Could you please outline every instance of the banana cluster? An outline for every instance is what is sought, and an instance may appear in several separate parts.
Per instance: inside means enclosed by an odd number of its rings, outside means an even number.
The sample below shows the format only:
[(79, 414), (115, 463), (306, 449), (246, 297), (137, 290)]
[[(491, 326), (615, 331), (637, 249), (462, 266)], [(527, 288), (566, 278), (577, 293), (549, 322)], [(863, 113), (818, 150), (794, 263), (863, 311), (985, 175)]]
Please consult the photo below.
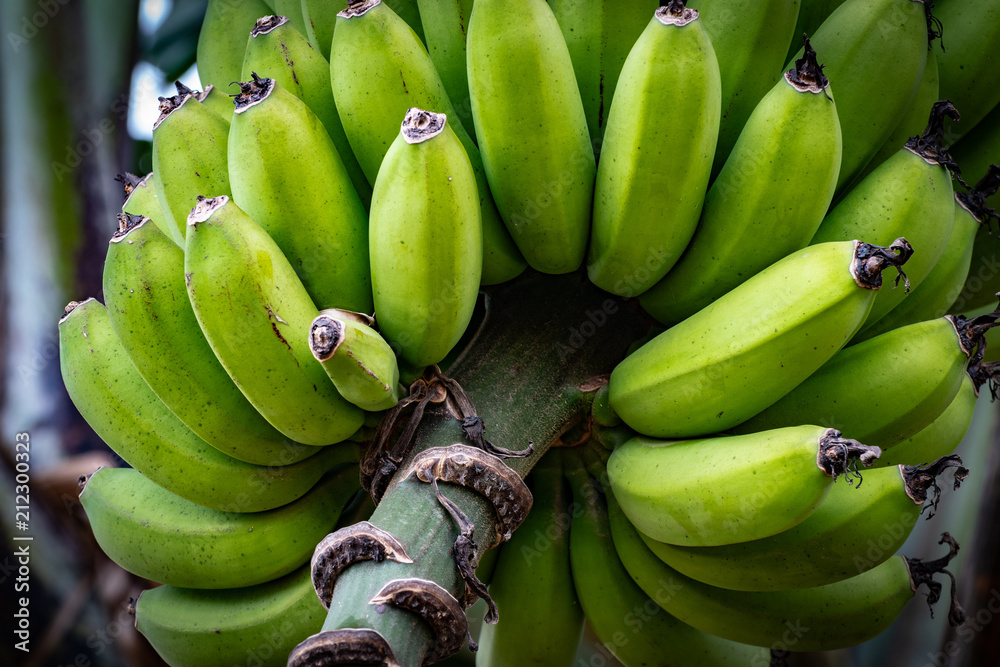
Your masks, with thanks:
[[(937, 504), (938, 477), (949, 470), (956, 488), (968, 472), (951, 453), (968, 428), (980, 387), (997, 375), (985, 341), (1000, 316), (990, 305), (1000, 280), (976, 272), (996, 250), (989, 231), (1000, 171), (1000, 73), (988, 55), (1000, 28), (991, 0), (775, 0), (518, 0), (209, 0), (196, 55), (204, 89), (162, 99), (153, 132), (153, 174), (121, 177), (126, 197), (104, 266), (104, 299), (70, 303), (59, 325), (62, 374), (72, 400), (94, 429), (131, 469), (101, 469), (87, 479), (80, 496), (99, 544), (120, 566), (161, 585), (135, 602), (137, 626), (171, 665), (284, 664), (291, 648), (318, 631), (325, 614), (305, 564), (358, 489), (359, 447), (425, 368), (447, 361), (468, 331), (480, 289), (533, 273), (582, 273), (597, 287), (644, 309), (654, 333), (619, 363), (593, 403), (589, 447), (551, 451), (531, 474), (534, 510), (497, 556), (489, 591), (498, 608), (518, 609), (482, 632), (477, 665), (572, 664), (585, 618), (609, 651), (626, 664), (768, 664), (774, 650), (828, 650), (865, 642), (894, 620), (920, 584), (939, 596), (933, 577), (959, 549), (933, 562), (895, 556), (926, 506)], [(934, 46), (944, 27), (949, 50)], [(796, 636), (788, 618), (811, 630)]]

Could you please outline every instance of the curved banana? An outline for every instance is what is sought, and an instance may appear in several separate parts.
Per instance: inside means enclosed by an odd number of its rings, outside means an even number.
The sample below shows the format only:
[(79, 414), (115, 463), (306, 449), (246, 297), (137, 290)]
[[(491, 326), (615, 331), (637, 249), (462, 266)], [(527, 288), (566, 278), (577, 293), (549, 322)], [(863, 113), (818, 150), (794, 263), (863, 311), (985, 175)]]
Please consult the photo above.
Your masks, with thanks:
[(787, 256), (633, 352), (612, 371), (609, 384), (611, 407), (629, 427), (647, 436), (665, 438), (695, 437), (720, 432), (743, 422), (784, 396), (832, 357), (858, 329), (868, 313), (881, 282), (881, 268), (905, 262), (912, 250), (903, 238), (888, 249), (857, 242), (831, 243), (808, 247)]
[(788, 44), (800, 41), (803, 31), (793, 32), (800, 9), (800, 0), (694, 0), (687, 4), (700, 13), (718, 61), (721, 81), (721, 116), (719, 134), (712, 171), (712, 181), (718, 176), (752, 113), (762, 99), (774, 85), (774, 74), (787, 61)]
[(296, 442), (320, 446), (340, 442), (359, 429), (364, 419), (363, 411), (343, 400), (308, 348), (308, 331), (317, 309), (286, 258), (260, 225), (224, 196), (200, 200), (190, 216), (185, 257), (186, 288), (196, 318), (215, 355), (251, 404), (279, 431)]
[(807, 47), (805, 54), (779, 81), (753, 111), (720, 174), (707, 193), (699, 224), (685, 252), (662, 280), (641, 295), (640, 305), (663, 324), (674, 324), (686, 318), (788, 254), (808, 245), (825, 215), (833, 197), (841, 160), (841, 129), (826, 77), (822, 73), (815, 51)]
[[(958, 115), (953, 106), (946, 101), (935, 103), (926, 129), (920, 137), (914, 136), (893, 156), (876, 169), (850, 192), (824, 219), (812, 240), (813, 244), (862, 238), (874, 243), (887, 243), (904, 234), (916, 251), (913, 260), (907, 263), (907, 273), (912, 287), (917, 287), (929, 273), (943, 253), (954, 224), (955, 210), (951, 180), (957, 168), (940, 143), (944, 135), (944, 116), (956, 119)], [(904, 290), (882, 290), (877, 297), (861, 331), (871, 327), (901, 302), (907, 294)]]
[(466, 62), (466, 36), (474, 0), (456, 0), (452, 2), (442, 2), (438, 0), (418, 0), (419, 11), (428, 53), (456, 112), (455, 118), (459, 119), (468, 134), (474, 134)]
[[(273, 10), (272, 14), (285, 17), (289, 20), (293, 27), (304, 37), (308, 39), (308, 31), (304, 14), (303, 13), (303, 0), (273, 0)], [(245, 77), (240, 78), (245, 80)]]
[[(332, 141), (338, 155), (349, 175), (356, 192), (366, 207), (370, 205), (372, 187), (353, 153), (335, 104), (330, 83), (330, 65), (285, 16), (267, 16), (257, 20), (246, 47), (240, 81), (249, 82), (255, 72), (275, 81), (279, 86), (297, 97), (319, 118)], [(230, 115), (232, 115), (232, 101), (230, 101)]]
[(399, 373), (395, 354), (387, 342), (372, 327), (372, 319), (354, 312), (339, 310), (323, 310), (312, 322), (309, 334), (309, 344), (314, 357), (321, 363), (340, 394), (349, 401), (367, 411), (376, 411), (388, 409), (396, 405), (400, 397)]
[(588, 132), (586, 116), (569, 53), (554, 14), (544, 0), (527, 0), (518, 3), (514, 16), (507, 0), (477, 0), (468, 31), (468, 72), (474, 124), (490, 189), (509, 232), (530, 266), (540, 272), (561, 274), (576, 270), (584, 260), (594, 192), (595, 159)]
[(803, 34), (812, 35), (816, 30), (829, 16), (835, 10), (846, 0), (801, 0), (795, 27), (792, 32), (792, 40), (784, 62), (789, 62), (793, 60), (799, 47), (797, 39)]
[(258, 18), (275, 13), (263, 0), (210, 0), (198, 37), (196, 54), (199, 78), (203, 86), (211, 85), (221, 90), (227, 90), (231, 82), (240, 80), (240, 74), (248, 37)]
[(236, 110), (229, 135), (229, 170), (233, 196), (243, 210), (264, 229), (291, 264), (313, 301), (321, 308), (341, 308), (361, 312), (372, 310), (371, 278), (368, 254), (367, 219), (365, 208), (353, 185), (349, 174), (323, 124), (307, 105), (270, 78), (259, 78), (255, 73), (251, 81), (239, 84), (242, 92), (236, 97)]
[(570, 536), (570, 559), (576, 591), (588, 622), (604, 648), (629, 667), (663, 664), (667, 660), (672, 667), (708, 667), (770, 664), (768, 650), (738, 644), (692, 628), (664, 611), (660, 599), (672, 593), (666, 586), (646, 593), (633, 582), (616, 553), (605, 503), (593, 481), (579, 462), (571, 462), (576, 455), (567, 454), (567, 477), (573, 490), (574, 507)]
[(616, 2), (612, 0), (548, 0), (558, 23), (570, 54), (585, 110), (590, 136), (595, 152), (599, 154), (612, 101), (622, 68), (631, 49), (649, 23), (650, 17), (660, 4), (654, 0), (634, 0), (630, 2)]
[(154, 125), (152, 143), (152, 159), (156, 193), (162, 213), (161, 229), (169, 230), (169, 234), (180, 247), (184, 247), (187, 216), (200, 195), (207, 193), (231, 195), (227, 155), (227, 147), (230, 124), (198, 100), (192, 92), (169, 98), (160, 98), (160, 116)]
[[(782, 650), (805, 651), (824, 651), (856, 645), (880, 634), (899, 616), (920, 585), (926, 584), (930, 590), (928, 601), (933, 604), (940, 597), (941, 584), (933, 581), (933, 573), (942, 572), (951, 576), (945, 568), (958, 551), (958, 545), (945, 532), (941, 543), (949, 542), (950, 552), (946, 557), (925, 562), (904, 556), (894, 557), (867, 572), (833, 584), (796, 590), (751, 592), (727, 590), (698, 582), (683, 575), (660, 561), (648, 548), (609, 493), (608, 500), (611, 529), (618, 555), (634, 581), (648, 594), (656, 593), (655, 599), (666, 612), (698, 629), (735, 641)], [(949, 620), (953, 626), (964, 622), (964, 612), (958, 604), (953, 584)]]
[(331, 60), (331, 48), (337, 13), (345, 7), (345, 2), (332, 2), (328, 0), (301, 0), (301, 9), (306, 27), (306, 36), (312, 46), (318, 51), (329, 61)]
[(868, 571), (893, 556), (906, 540), (922, 513), (929, 508), (928, 518), (934, 514), (941, 492), (936, 479), (948, 469), (954, 467), (954, 488), (958, 487), (969, 474), (956, 456), (942, 459), (926, 468), (895, 465), (865, 472), (864, 483), (855, 489), (846, 484), (835, 484), (810, 516), (796, 526), (767, 538), (735, 544), (707, 547), (673, 546), (644, 536), (643, 541), (660, 560), (687, 577), (716, 587), (741, 591), (771, 591), (808, 588), (838, 582)]
[[(451, 120), (458, 117), (432, 61), (423, 46), (401, 18), (380, 0), (363, 0), (340, 13), (334, 38), (331, 77), (335, 99), (348, 137), (359, 161), (370, 181), (374, 182), (389, 148), (399, 135), (400, 123), (410, 108), (417, 107), (443, 113)], [(526, 265), (506, 228), (490, 192), (480, 152), (461, 124), (451, 121), (451, 126), (464, 147), (475, 173), (483, 227), (482, 282), (487, 285), (505, 282), (520, 274)]]
[(193, 94), (200, 103), (217, 114), (228, 124), (232, 118), (233, 112), (233, 102), (232, 98), (225, 94), (220, 92), (215, 86), (207, 85), (204, 91), (196, 91), (189, 88), (180, 81), (175, 81), (174, 85), (177, 90), (178, 95), (182, 96), (190, 94)]
[(267, 582), (289, 573), (308, 562), (316, 545), (334, 526), (341, 510), (357, 488), (357, 467), (349, 464), (330, 473), (300, 499), (278, 508), (256, 513), (223, 512), (196, 505), (158, 486), (133, 469), (100, 468), (87, 479), (80, 498), (96, 540), (107, 556), (129, 572), (150, 580), (179, 587), (207, 589), (241, 588)]
[[(114, 332), (105, 307), (95, 300), (90, 299), (80, 304), (69, 304), (73, 308), (59, 322), (61, 371), (68, 393), (83, 417), (116, 454), (156, 484), (194, 503), (217, 510), (249, 512), (268, 510), (292, 502), (308, 491), (324, 472), (335, 466), (358, 459), (358, 449), (353, 445), (316, 449), (289, 444), (288, 454), (278, 451), (274, 462), (287, 465), (258, 466), (232, 458), (206, 443), (181, 422), (153, 392), (136, 370)], [(303, 461), (299, 449), (315, 455)], [(233, 423), (233, 431), (239, 433), (241, 425)]]
[(869, 467), (882, 451), (842, 437), (839, 431), (818, 426), (796, 426), (747, 435), (665, 442), (636, 437), (613, 450), (606, 466), (610, 485), (629, 519), (644, 535), (669, 544), (704, 547), (756, 540), (780, 533), (802, 522), (811, 514), (840, 475), (845, 474), (844, 485), (853, 485), (852, 474), (862, 477), (856, 470), (858, 462)]
[(154, 172), (150, 173), (141, 178), (130, 173), (120, 174), (115, 179), (122, 184), (125, 197), (121, 211), (129, 214), (150, 218), (153, 222), (168, 239), (174, 240), (171, 230), (163, 224), (164, 219), (156, 192)]
[(134, 605), (136, 629), (146, 638), (164, 661), (174, 667), (197, 665), (235, 665), (249, 662), (258, 667), (285, 667), (288, 655), (302, 637), (319, 632), (327, 613), (313, 590), (309, 566), (307, 565), (283, 577), (257, 585), (231, 589), (211, 590), (184, 588), (166, 585), (143, 591)]
[(462, 336), (472, 316), (478, 294), (482, 264), (482, 231), (475, 176), (465, 151), (445, 115), (413, 108), (407, 113), (398, 136), (388, 152), (376, 180), (370, 220), (371, 268), (376, 314), (383, 336), (402, 358), (417, 367), (439, 363)]
[(556, 667), (572, 665), (582, 633), (584, 617), (574, 586), (570, 563), (570, 533), (572, 494), (562, 475), (562, 454), (560, 450), (551, 450), (533, 469), (530, 477), (533, 500), (532, 510), (510, 540), (503, 545), (490, 581), (490, 594), (503, 614), (500, 624), (484, 624), (480, 633), (476, 663), (477, 667), (518, 667), (529, 663)]
[(621, 296), (637, 296), (650, 288), (671, 269), (691, 240), (701, 213), (718, 135), (721, 94), (719, 70), (712, 44), (696, 10), (686, 9), (682, 1), (676, 0), (657, 10), (625, 61), (609, 115), (594, 192), (592, 235), (587, 260), (588, 277), (596, 286)]

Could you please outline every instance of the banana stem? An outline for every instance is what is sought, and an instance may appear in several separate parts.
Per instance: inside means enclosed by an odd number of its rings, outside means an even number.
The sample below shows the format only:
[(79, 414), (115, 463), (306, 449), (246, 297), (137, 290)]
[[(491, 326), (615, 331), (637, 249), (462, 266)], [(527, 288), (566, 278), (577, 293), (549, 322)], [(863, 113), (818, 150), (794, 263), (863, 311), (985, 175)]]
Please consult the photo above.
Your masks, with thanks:
[(958, 489), (961, 484), (969, 475), (969, 470), (962, 466), (962, 459), (957, 455), (948, 455), (937, 460), (930, 464), (923, 467), (915, 466), (900, 466), (901, 474), (904, 480), (907, 495), (917, 504), (923, 505), (927, 500), (929, 489), (932, 494), (931, 501), (921, 509), (921, 513), (930, 507), (927, 520), (934, 516), (940, 499), (941, 490), (937, 483), (937, 477), (947, 469), (954, 467), (954, 489)]
[[(444, 371), (461, 384), (475, 405), (490, 440), (516, 450), (531, 442), (537, 443), (531, 457), (507, 459), (506, 464), (523, 478), (562, 433), (586, 414), (595, 375), (609, 373), (625, 355), (630, 343), (645, 334), (650, 322), (638, 309), (591, 286), (581, 274), (546, 276), (532, 273), (515, 281), (487, 290), (484, 322), (469, 325), (471, 342), (463, 341), (456, 361)], [(452, 553), (458, 530), (454, 521), (436, 497), (432, 486), (409, 474), (412, 457), (425, 450), (468, 441), (461, 424), (436, 404), (429, 406), (417, 432), (413, 448), (390, 483), (370, 521), (401, 541), (413, 563), (363, 561), (339, 574), (323, 632), (346, 628), (373, 628), (385, 639), (402, 667), (417, 667), (435, 652), (434, 635), (418, 616), (398, 608), (369, 604), (389, 580), (416, 577), (435, 582), (461, 601), (467, 587), (458, 570)], [(497, 532), (497, 512), (485, 498), (466, 488), (443, 482), (439, 489), (474, 524), (473, 540), (480, 544), (491, 545)], [(293, 663), (299, 665), (338, 664), (333, 656), (310, 651), (308, 659)], [(501, 615), (517, 611), (500, 609)]]

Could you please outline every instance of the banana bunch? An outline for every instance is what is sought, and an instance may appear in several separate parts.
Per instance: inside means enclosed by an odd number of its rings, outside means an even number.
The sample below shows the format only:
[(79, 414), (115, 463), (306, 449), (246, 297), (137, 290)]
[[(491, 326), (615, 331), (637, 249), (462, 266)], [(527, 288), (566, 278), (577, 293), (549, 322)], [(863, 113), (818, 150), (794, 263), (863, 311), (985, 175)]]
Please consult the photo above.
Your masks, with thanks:
[[(462, 354), (481, 326), (521, 328), (560, 347), (564, 334), (534, 323), (474, 320), (479, 292), (529, 273), (575, 274), (607, 293), (605, 313), (585, 314), (596, 330), (626, 303), (648, 314), (649, 334), (612, 368), (573, 444), (543, 457), (530, 478), (535, 507), (511, 539), (482, 560), (476, 594), (515, 612), (481, 631), (478, 665), (571, 664), (585, 617), (607, 650), (626, 664), (767, 664), (773, 651), (827, 650), (862, 643), (894, 620), (921, 584), (935, 600), (957, 544), (940, 560), (893, 557), (925, 509), (935, 506), (945, 473), (957, 488), (968, 472), (951, 453), (968, 428), (981, 386), (996, 388), (1000, 345), (986, 346), (1000, 315), (991, 305), (1000, 285), (993, 229), (1000, 177), (1000, 94), (991, 50), (1000, 21), (989, 0), (801, 0), (715, 1), (507, 0), (210, 0), (197, 44), (203, 90), (162, 98), (153, 134), (153, 174), (120, 177), (126, 198), (104, 264), (103, 298), (71, 303), (59, 323), (61, 371), (70, 396), (85, 419), (130, 468), (98, 470), (80, 496), (100, 547), (127, 570), (162, 584), (134, 603), (138, 628), (171, 665), (285, 664), (289, 651), (321, 627), (324, 611), (304, 563), (355, 495), (377, 438), (397, 429), (399, 412), (435, 399), (422, 378)], [(473, 439), (477, 416), (460, 399), (464, 430)], [(558, 309), (561, 294), (539, 293), (538, 299)]]

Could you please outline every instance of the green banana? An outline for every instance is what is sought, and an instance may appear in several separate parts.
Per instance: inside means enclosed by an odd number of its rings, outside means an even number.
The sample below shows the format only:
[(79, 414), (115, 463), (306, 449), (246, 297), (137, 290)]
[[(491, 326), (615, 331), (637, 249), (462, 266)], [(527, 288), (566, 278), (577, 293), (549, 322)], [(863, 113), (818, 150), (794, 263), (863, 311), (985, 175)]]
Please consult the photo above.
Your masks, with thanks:
[(367, 411), (376, 411), (388, 409), (396, 405), (400, 397), (399, 373), (395, 355), (388, 343), (371, 327), (373, 321), (365, 315), (344, 310), (323, 310), (312, 322), (309, 334), (309, 344), (314, 357), (321, 363), (340, 394), (349, 401)]
[(437, 0), (417, 0), (428, 53), (463, 126), (468, 134), (474, 134), (466, 62), (466, 35), (474, 0), (459, 0), (444, 2)]
[[(307, 36), (312, 44), (331, 62), (336, 59), (331, 57), (331, 45), (339, 13), (356, 5), (367, 2), (369, 0), (338, 0), (334, 3), (330, 0), (301, 0), (303, 13), (307, 24)], [(402, 19), (417, 38), (423, 43), (424, 35), (417, 0), (385, 0), (386, 6)]]
[(853, 484), (851, 477), (858, 461), (869, 467), (882, 451), (842, 437), (840, 431), (819, 426), (796, 426), (752, 434), (679, 441), (658, 441), (637, 437), (614, 449), (606, 466), (610, 485), (628, 518), (642, 533), (658, 541), (687, 546), (706, 547), (761, 539), (785, 531), (808, 518), (840, 475), (845, 474), (845, 485)]
[(588, 132), (586, 116), (569, 53), (554, 14), (544, 0), (526, 0), (518, 3), (516, 17), (511, 15), (511, 4), (505, 0), (477, 0), (468, 31), (467, 63), (474, 124), (489, 185), (508, 230), (530, 266), (543, 273), (567, 273), (576, 270), (584, 260), (593, 198), (596, 163)]
[(840, 351), (825, 364), (777, 402), (734, 429), (737, 433), (749, 433), (805, 423), (822, 424), (847, 432), (864, 442), (887, 450), (926, 427), (946, 409), (958, 391), (971, 358), (975, 358), (985, 330), (996, 325), (996, 313), (968, 320), (961, 317), (948, 316), (895, 329)]
[(596, 286), (621, 296), (635, 296), (649, 289), (671, 269), (692, 238), (701, 213), (718, 135), (721, 91), (718, 65), (711, 41), (695, 10), (685, 8), (682, 1), (676, 0), (657, 10), (625, 61), (611, 108), (594, 191), (592, 234), (587, 260), (588, 277)]
[(504, 544), (491, 578), (489, 592), (504, 616), (501, 623), (484, 625), (480, 633), (476, 664), (480, 667), (518, 667), (529, 663), (555, 667), (572, 665), (583, 630), (583, 611), (576, 596), (570, 564), (571, 491), (563, 478), (561, 450), (552, 450), (533, 468), (530, 479), (533, 499), (532, 510), (510, 540)]
[[(923, 0), (846, 0), (810, 36), (813, 46), (823, 57), (826, 75), (837, 84), (838, 112), (843, 134), (843, 156), (837, 191), (843, 192), (886, 140), (913, 99), (924, 70), (928, 51), (928, 39), (938, 34), (929, 30), (928, 9)], [(802, 57), (801, 48), (794, 58)]]
[[(356, 192), (366, 207), (370, 205), (372, 187), (352, 151), (334, 101), (330, 80), (330, 65), (285, 16), (268, 16), (258, 20), (247, 43), (240, 81), (250, 81), (255, 72), (273, 80), (304, 103), (321, 121), (349, 175)], [(232, 101), (230, 101), (230, 115), (232, 115)]]
[(240, 80), (240, 74), (248, 37), (258, 18), (275, 13), (263, 0), (209, 0), (208, 5), (198, 38), (196, 53), (199, 77), (203, 86), (211, 85), (221, 90), (226, 90), (231, 82)]
[(164, 661), (170, 666), (252, 664), (258, 667), (285, 667), (289, 653), (302, 637), (316, 633), (321, 629), (326, 612), (313, 590), (309, 565), (280, 578), (253, 586), (220, 590), (208, 590), (163, 586), (143, 591), (134, 605), (136, 629), (146, 638)]
[(233, 102), (231, 97), (222, 93), (215, 87), (211, 85), (205, 86), (205, 91), (196, 91), (189, 88), (180, 81), (175, 81), (175, 86), (178, 95), (182, 96), (190, 94), (193, 94), (200, 103), (217, 114), (228, 124), (233, 116)]
[(321, 308), (340, 308), (369, 313), (372, 307), (371, 284), (365, 207), (354, 188), (349, 174), (321, 121), (306, 105), (274, 80), (253, 75), (253, 80), (240, 84), (241, 92), (236, 98), (236, 110), (229, 135), (229, 168), (233, 197), (240, 202), (240, 207), (264, 229), (291, 264), (313, 301)]
[[(450, 119), (458, 118), (439, 75), (424, 47), (402, 19), (388, 6), (376, 0), (365, 0), (357, 5), (353, 5), (339, 15), (333, 42), (331, 80), (335, 99), (350, 143), (369, 181), (374, 183), (387, 151), (399, 134), (400, 124), (408, 109), (417, 107), (443, 113)], [(451, 126), (460, 139), (475, 172), (483, 227), (483, 284), (489, 285), (507, 281), (520, 274), (526, 265), (505, 226), (491, 194), (480, 151), (461, 125), (452, 120)]]
[(160, 116), (154, 125), (152, 143), (152, 160), (156, 193), (162, 213), (161, 229), (169, 230), (169, 234), (180, 247), (184, 247), (187, 215), (196, 202), (196, 197), (207, 192), (231, 195), (227, 154), (227, 145), (230, 124), (205, 105), (200, 104), (193, 92), (169, 98), (160, 98)]
[(320, 446), (341, 442), (360, 428), (365, 413), (342, 398), (308, 349), (307, 333), (317, 309), (286, 258), (260, 225), (224, 196), (200, 200), (190, 216), (185, 255), (185, 277), (188, 296), (201, 329), (220, 362), (253, 406), (279, 431), (296, 442)]
[[(942, 558), (924, 562), (917, 558), (893, 557), (867, 572), (833, 584), (796, 590), (751, 592), (727, 590), (698, 582), (683, 575), (660, 561), (648, 548), (618, 506), (613, 496), (608, 494), (611, 529), (618, 555), (634, 581), (648, 594), (655, 593), (654, 598), (666, 612), (698, 629), (735, 641), (785, 651), (822, 651), (856, 645), (880, 634), (897, 618), (922, 584), (929, 587), (928, 602), (932, 604), (940, 598), (941, 585), (933, 580), (933, 574), (940, 572), (951, 575), (945, 568), (958, 551), (958, 546), (946, 532), (941, 543), (948, 542), (951, 552)], [(964, 613), (957, 601), (953, 584), (949, 620), (953, 626), (964, 622)]]
[[(957, 297), (948, 310), (952, 313), (979, 309), (985, 307), (989, 310), (994, 294), (1000, 291), (1000, 262), (998, 256), (1000, 246), (991, 228), (990, 219), (999, 217), (997, 211), (989, 205), (1000, 205), (1000, 200), (996, 193), (1000, 184), (1000, 168), (991, 164), (982, 180), (974, 187), (974, 192), (967, 196), (963, 195), (964, 206), (976, 211), (974, 216), (985, 221), (975, 234), (966, 278)], [(956, 222), (963, 214), (956, 210)]]
[(478, 294), (482, 264), (482, 232), (475, 175), (461, 143), (444, 115), (414, 108), (407, 112), (397, 139), (389, 149), (375, 184), (370, 221), (371, 271), (376, 313), (382, 334), (400, 356), (415, 367), (439, 363), (462, 336), (472, 316)]
[[(951, 179), (959, 170), (940, 143), (944, 134), (944, 116), (957, 120), (958, 114), (949, 102), (935, 102), (926, 130), (920, 137), (914, 136), (894, 155), (876, 169), (850, 192), (824, 219), (812, 240), (813, 244), (862, 238), (877, 244), (890, 242), (896, 237), (905, 236), (915, 249), (914, 259), (907, 264), (907, 273), (912, 287), (917, 287), (929, 273), (943, 253), (954, 224), (955, 209)], [(906, 290), (885, 290), (878, 295), (861, 331), (871, 327), (901, 302), (906, 295)]]
[[(288, 453), (276, 452), (276, 462), (288, 465), (258, 466), (232, 458), (206, 443), (182, 423), (150, 389), (135, 368), (115, 334), (105, 306), (90, 298), (81, 304), (70, 303), (70, 310), (59, 322), (61, 372), (67, 391), (80, 413), (115, 453), (156, 484), (194, 503), (217, 510), (251, 512), (267, 510), (292, 502), (308, 491), (324, 472), (335, 466), (358, 459), (358, 449), (352, 445), (320, 449), (289, 445)], [(315, 455), (303, 460), (299, 449)], [(241, 424), (233, 423), (233, 431), (239, 433)]]
[(808, 245), (825, 215), (834, 194), (841, 158), (841, 131), (836, 109), (814, 51), (807, 47), (804, 57), (771, 89), (750, 116), (724, 168), (707, 193), (700, 221), (689, 246), (662, 280), (640, 296), (641, 307), (664, 324), (674, 324), (686, 318), (788, 254)]
[(717, 177), (742, 132), (744, 126), (758, 104), (774, 84), (774, 74), (788, 59), (786, 55), (790, 43), (799, 39), (803, 32), (793, 32), (800, 9), (800, 0), (695, 0), (687, 4), (699, 11), (718, 60), (721, 82), (721, 115), (718, 141), (712, 171), (712, 181)]
[(796, 38), (804, 34), (812, 35), (816, 30), (844, 0), (801, 0), (800, 6), (795, 27), (792, 32), (793, 38), (784, 62), (793, 60), (799, 47)]
[(630, 2), (617, 2), (606, 0), (548, 0), (558, 23), (570, 54), (585, 110), (591, 140), (595, 152), (599, 154), (611, 104), (624, 63), (631, 49), (649, 23), (650, 17), (660, 4), (655, 0), (634, 0)]
[(807, 247), (782, 259), (633, 352), (612, 371), (609, 384), (611, 407), (629, 427), (647, 436), (665, 438), (693, 437), (716, 433), (740, 424), (781, 398), (817, 370), (852, 337), (866, 317), (881, 283), (881, 270), (889, 265), (900, 266), (913, 251), (903, 238), (887, 249), (858, 242), (831, 243)]
[(856, 490), (845, 484), (835, 484), (810, 516), (793, 528), (764, 539), (712, 547), (687, 547), (670, 545), (644, 536), (643, 541), (659, 559), (685, 576), (716, 587), (741, 591), (771, 591), (808, 588), (838, 582), (874, 568), (893, 556), (906, 540), (922, 513), (931, 507), (928, 518), (934, 514), (941, 493), (936, 478), (949, 468), (954, 468), (955, 489), (969, 475), (958, 456), (940, 459), (929, 467), (891, 466), (865, 472), (864, 482)]
[(714, 667), (726, 665), (770, 665), (768, 650), (738, 644), (695, 629), (676, 619), (661, 608), (660, 598), (671, 593), (665, 587), (645, 593), (632, 581), (616, 553), (605, 503), (595, 485), (580, 463), (570, 462), (576, 456), (570, 453), (567, 457), (567, 477), (573, 489), (574, 505), (570, 535), (570, 559), (576, 591), (588, 622), (604, 647), (627, 667), (668, 664), (674, 667)]
[(150, 218), (163, 234), (173, 242), (174, 238), (169, 227), (164, 224), (164, 219), (156, 192), (154, 172), (150, 173), (141, 178), (130, 173), (116, 175), (116, 180), (122, 184), (125, 197), (121, 210), (121, 212)]
[(123, 568), (138, 576), (173, 586), (204, 589), (242, 588), (270, 581), (289, 573), (309, 561), (315, 546), (335, 525), (340, 511), (357, 488), (357, 466), (343, 466), (325, 477), (305, 495), (291, 503), (265, 512), (247, 513), (224, 512), (196, 505), (158, 486), (133, 469), (101, 468), (87, 478), (80, 497), (96, 541), (106, 555)]
[(103, 286), (111, 323), (124, 351), (149, 387), (184, 424), (216, 449), (239, 460), (262, 465), (286, 465), (317, 453), (315, 448), (290, 442), (269, 424), (247, 401), (220, 364), (201, 332), (186, 292), (183, 251), (143, 218), (122, 216), (119, 229), (110, 241), (104, 269)]
[(308, 32), (303, 10), (303, 4), (302, 0), (273, 0), (273, 14), (286, 17), (292, 25), (303, 37), (307, 37)]
[[(956, 143), (949, 150), (955, 161), (963, 167), (966, 173), (973, 174), (981, 174), (986, 172), (991, 164), (1000, 164), (1000, 104), (974, 128), (968, 132)], [(987, 205), (994, 207), (1000, 207), (1000, 194), (995, 194), (987, 200)]]

